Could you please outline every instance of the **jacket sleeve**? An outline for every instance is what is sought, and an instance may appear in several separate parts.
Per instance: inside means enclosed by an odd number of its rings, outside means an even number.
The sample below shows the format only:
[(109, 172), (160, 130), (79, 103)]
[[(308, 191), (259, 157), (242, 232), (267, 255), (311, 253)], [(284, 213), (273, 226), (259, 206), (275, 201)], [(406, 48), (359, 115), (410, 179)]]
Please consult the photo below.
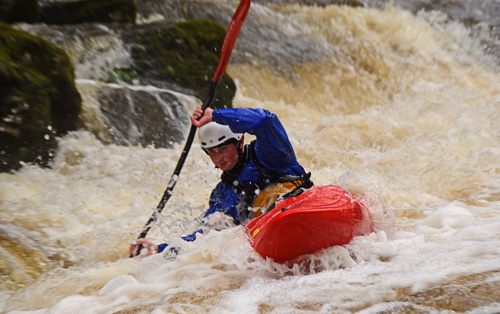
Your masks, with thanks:
[(228, 125), (234, 133), (248, 133), (256, 136), (255, 150), (259, 162), (267, 168), (271, 170), (293, 175), (301, 175), (306, 172), (301, 165), (297, 162), (294, 150), (290, 142), (287, 134), (283, 126), (275, 114), (263, 109), (239, 108), (230, 108), (226, 109), (215, 109), (213, 112), (213, 119), (216, 123)]
[[(189, 235), (180, 237), (185, 241), (190, 242), (192, 242), (196, 240), (196, 235), (197, 233), (202, 234), (204, 233), (203, 229), (200, 229)], [(158, 245), (158, 251), (159, 253), (164, 251), (170, 245), (167, 243), (163, 243)], [(177, 247), (170, 247), (170, 251), (173, 253), (178, 254), (179, 250), (179, 248)]]
[(232, 217), (235, 224), (240, 224), (243, 217), (239, 217), (238, 205), (240, 201), (240, 196), (234, 189), (234, 188), (226, 184), (219, 182), (212, 192), (210, 197), (209, 204), (209, 208), (203, 217), (207, 217), (215, 212), (220, 212)]

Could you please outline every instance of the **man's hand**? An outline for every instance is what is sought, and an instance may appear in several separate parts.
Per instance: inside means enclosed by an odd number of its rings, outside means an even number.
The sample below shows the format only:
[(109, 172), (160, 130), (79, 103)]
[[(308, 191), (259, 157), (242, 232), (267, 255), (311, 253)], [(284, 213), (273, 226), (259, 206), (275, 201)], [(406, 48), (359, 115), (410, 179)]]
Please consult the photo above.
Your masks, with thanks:
[(146, 239), (138, 239), (135, 243), (131, 244), (129, 251), (130, 256), (136, 256), (139, 245), (142, 245), (142, 249), (146, 248), (147, 252), (146, 253), (142, 255), (137, 255), (143, 257), (149, 256), (153, 254), (158, 252), (158, 246)]
[(192, 124), (199, 128), (200, 127), (208, 123), (213, 121), (212, 116), (213, 111), (214, 110), (209, 107), (206, 108), (204, 113), (203, 111), (201, 107), (202, 106), (198, 106), (190, 117)]

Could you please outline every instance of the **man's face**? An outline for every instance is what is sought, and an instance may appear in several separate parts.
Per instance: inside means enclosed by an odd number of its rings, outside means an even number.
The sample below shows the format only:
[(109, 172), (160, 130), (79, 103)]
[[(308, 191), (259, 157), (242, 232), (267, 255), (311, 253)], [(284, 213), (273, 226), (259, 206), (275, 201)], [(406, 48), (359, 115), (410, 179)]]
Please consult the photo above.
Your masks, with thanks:
[(238, 143), (229, 143), (216, 147), (207, 149), (206, 151), (210, 157), (215, 166), (223, 171), (227, 171), (232, 169), (236, 165), (238, 161)]

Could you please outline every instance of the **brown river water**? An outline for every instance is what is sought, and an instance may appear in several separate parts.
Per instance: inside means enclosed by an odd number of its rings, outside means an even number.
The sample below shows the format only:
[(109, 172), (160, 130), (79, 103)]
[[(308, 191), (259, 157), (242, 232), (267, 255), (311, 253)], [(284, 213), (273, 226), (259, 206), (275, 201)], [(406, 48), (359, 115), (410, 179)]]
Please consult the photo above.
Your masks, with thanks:
[[(261, 107), (277, 113), (288, 132), (298, 158), (318, 185), (337, 184), (367, 201), (378, 221), (376, 233), (354, 239), (348, 246), (328, 248), (295, 265), (281, 265), (261, 258), (250, 246), (242, 226), (213, 231), (188, 244), (178, 237), (193, 232), (220, 175), (195, 141), (169, 203), (147, 238), (155, 242), (169, 242), (182, 248), (177, 258), (160, 254), (145, 258), (128, 259), (128, 249), (161, 197), (181, 153), (183, 142), (171, 149), (103, 144), (92, 132), (81, 130), (62, 138), (51, 170), (28, 165), (13, 174), (0, 174), (0, 313), (29, 313), (366, 313), (500, 313), (500, 72), (498, 48), (498, 1), (402, 1), (389, 5), (377, 0), (360, 7), (327, 5), (305, 6), (289, 1), (256, 1), (251, 7), (226, 72), (238, 83), (234, 107)], [(118, 34), (101, 26), (108, 35), (86, 40), (65, 37), (43, 25), (17, 25), (20, 29), (45, 36), (67, 49), (74, 61), (78, 88), (84, 100), (86, 125), (98, 129), (102, 121), (94, 95), (103, 84), (100, 72), (112, 63), (127, 64), (129, 56)], [(238, 1), (137, 1), (142, 5), (138, 19), (142, 23), (187, 15), (214, 18), (227, 25)], [(188, 113), (199, 101), (190, 96), (177, 95)], [(155, 87), (134, 85), (125, 87), (154, 95), (164, 90)], [(419, 10), (417, 4), (433, 5), (439, 10)]]

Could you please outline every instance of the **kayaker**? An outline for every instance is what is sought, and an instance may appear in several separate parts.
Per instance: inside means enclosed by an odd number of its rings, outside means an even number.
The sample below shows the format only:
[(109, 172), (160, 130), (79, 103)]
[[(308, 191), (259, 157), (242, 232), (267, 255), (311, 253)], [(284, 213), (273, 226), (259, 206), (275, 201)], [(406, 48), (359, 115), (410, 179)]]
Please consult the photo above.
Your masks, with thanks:
[[(221, 212), (232, 217), (235, 224), (243, 224), (273, 207), (278, 197), (284, 198), (300, 194), (305, 189), (310, 188), (313, 184), (310, 179), (310, 173), (306, 173), (304, 169), (297, 161), (295, 153), (284, 128), (276, 115), (264, 109), (236, 108), (216, 109), (207, 108), (203, 114), (202, 108), (198, 106), (190, 117), (192, 124), (199, 128), (199, 137), (202, 148), (212, 161), (216, 167), (223, 171), (220, 181), (211, 193), (209, 204), (209, 208), (203, 216), (207, 217), (216, 212)], [(157, 246), (145, 239), (140, 239), (135, 243), (131, 245), (130, 252), (134, 252), (139, 243), (148, 248), (148, 256), (154, 252), (162, 252), (169, 244), (161, 244)], [(185, 241), (195, 241), (197, 233), (204, 233), (203, 228), (188, 236), (182, 237)], [(244, 133), (255, 135), (257, 139), (248, 144), (244, 144)]]

